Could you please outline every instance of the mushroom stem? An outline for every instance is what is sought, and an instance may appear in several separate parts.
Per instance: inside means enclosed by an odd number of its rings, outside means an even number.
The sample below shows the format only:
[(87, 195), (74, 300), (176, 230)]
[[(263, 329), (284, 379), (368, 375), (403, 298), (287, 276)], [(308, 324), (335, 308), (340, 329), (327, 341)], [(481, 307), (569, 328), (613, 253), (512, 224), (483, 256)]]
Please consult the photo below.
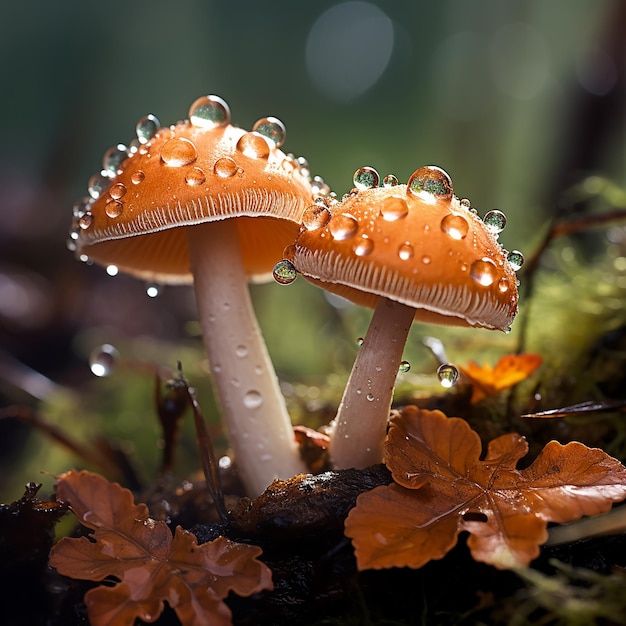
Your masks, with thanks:
[(236, 224), (233, 219), (188, 227), (188, 245), (196, 298), (205, 344), (213, 376), (214, 383), (241, 477), (250, 497), (258, 496), (276, 478), (287, 478), (306, 471), (297, 448), (291, 423), (272, 363), (255, 317), (247, 285), (247, 276), (241, 260)]
[(363, 343), (354, 364), (339, 407), (330, 441), (329, 452), (332, 464), (336, 469), (363, 468), (381, 462), (383, 458), (383, 443), (385, 438), (395, 383), (405, 344), (415, 311), (412, 307), (381, 297), (376, 307)]

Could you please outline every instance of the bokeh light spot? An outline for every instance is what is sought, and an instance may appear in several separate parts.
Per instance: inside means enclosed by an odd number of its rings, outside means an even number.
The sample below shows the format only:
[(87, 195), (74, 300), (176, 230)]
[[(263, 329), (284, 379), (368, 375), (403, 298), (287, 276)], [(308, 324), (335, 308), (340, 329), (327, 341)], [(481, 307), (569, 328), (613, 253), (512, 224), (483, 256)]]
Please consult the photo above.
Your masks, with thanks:
[(306, 44), (306, 63), (309, 74), (315, 86), (328, 97), (336, 101), (345, 102), (351, 101), (360, 96), (373, 86), (383, 74), (390, 60), (394, 42), (394, 31), (391, 19), (379, 8), (369, 2), (353, 1), (335, 5), (323, 13), (312, 26)]

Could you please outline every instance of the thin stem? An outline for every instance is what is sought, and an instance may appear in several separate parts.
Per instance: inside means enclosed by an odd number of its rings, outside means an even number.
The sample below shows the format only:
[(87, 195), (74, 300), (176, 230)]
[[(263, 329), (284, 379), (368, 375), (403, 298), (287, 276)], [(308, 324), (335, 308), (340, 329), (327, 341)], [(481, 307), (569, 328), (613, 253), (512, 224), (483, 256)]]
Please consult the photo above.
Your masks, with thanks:
[(408, 334), (415, 312), (415, 308), (384, 298), (380, 298), (352, 370), (338, 410), (329, 448), (331, 462), (335, 468), (344, 469), (352, 467), (362, 468), (383, 461), (383, 448), (396, 378)]
[(228, 518), (228, 513), (225, 502), (221, 477), (217, 460), (215, 456), (212, 440), (209, 433), (194, 389), (187, 386), (186, 389), (192, 408), (197, 441), (207, 488), (212, 498), (219, 516), (222, 523), (226, 522)]
[(228, 219), (221, 221), (188, 228), (189, 250), (196, 298), (205, 345), (211, 366), (215, 386), (239, 471), (249, 495), (257, 496), (276, 478), (287, 478), (306, 471), (297, 449), (292, 426), (271, 360), (258, 326), (247, 287), (247, 277), (241, 260), (235, 220)]

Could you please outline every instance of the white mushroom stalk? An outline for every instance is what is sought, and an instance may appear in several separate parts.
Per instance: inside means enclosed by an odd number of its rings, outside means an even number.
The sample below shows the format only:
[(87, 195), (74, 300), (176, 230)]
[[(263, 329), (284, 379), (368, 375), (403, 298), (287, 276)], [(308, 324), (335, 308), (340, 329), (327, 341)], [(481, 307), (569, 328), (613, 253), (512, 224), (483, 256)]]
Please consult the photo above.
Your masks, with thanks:
[(306, 470), (299, 453), (283, 397), (251, 305), (247, 282), (268, 280), (278, 254), (295, 239), (304, 208), (312, 204), (314, 197), (330, 193), (320, 177), (311, 178), (306, 160), (285, 154), (279, 149), (285, 139), (285, 126), (273, 116), (259, 119), (250, 132), (231, 124), (229, 106), (218, 96), (203, 96), (190, 106), (188, 119), (163, 129), (156, 117), (149, 115), (139, 120), (130, 148), (120, 144), (105, 152), (102, 171), (91, 178), (88, 189), (90, 197), (75, 206), (69, 245), (81, 259), (115, 267), (152, 284), (194, 284), (201, 324), (225, 424), (248, 495), (257, 496), (276, 478), (288, 478)]
[(499, 211), (489, 212), (482, 221), (466, 200), (460, 201), (454, 196), (450, 177), (440, 168), (430, 166), (416, 169), (406, 185), (399, 185), (395, 176), (387, 176), (379, 188), (379, 174), (370, 167), (359, 168), (354, 177), (355, 188), (339, 204), (320, 203), (304, 212), (302, 225), (294, 246), (285, 251), (285, 261), (311, 282), (355, 302), (376, 309), (352, 370), (333, 425), (329, 450), (331, 462), (335, 468), (364, 467), (383, 461), (383, 448), (396, 379), (412, 319), (441, 324), (472, 326), (507, 330), (517, 312), (517, 289), (515, 273), (523, 259), (519, 252), (506, 253), (497, 241), (497, 235), (504, 228), (505, 216)]
[(247, 284), (247, 277), (242, 264), (236, 225), (232, 219), (188, 229), (189, 252), (194, 280), (194, 287), (204, 341), (223, 417), (226, 423), (242, 480), (251, 494), (259, 494), (277, 477), (286, 478), (306, 471), (297, 449), (292, 426), (271, 360), (254, 314)]
[(383, 456), (383, 447), (396, 379), (408, 335), (415, 313), (415, 308), (384, 298), (380, 298), (374, 312), (359, 352), (353, 366), (333, 425), (329, 453), (333, 466), (341, 468), (355, 467), (362, 468), (381, 462)]

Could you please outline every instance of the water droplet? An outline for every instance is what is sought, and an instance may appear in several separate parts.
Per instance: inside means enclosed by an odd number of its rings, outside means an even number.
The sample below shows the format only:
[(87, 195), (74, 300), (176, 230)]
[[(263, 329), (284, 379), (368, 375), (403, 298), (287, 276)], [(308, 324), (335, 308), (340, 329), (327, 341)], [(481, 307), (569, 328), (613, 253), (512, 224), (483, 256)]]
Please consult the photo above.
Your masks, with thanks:
[(362, 236), (354, 245), (353, 249), (355, 254), (361, 257), (369, 255), (374, 249), (374, 244), (372, 240), (365, 236)]
[(93, 215), (90, 213), (86, 213), (79, 219), (78, 224), (80, 228), (80, 229), (85, 230), (89, 228), (92, 224), (93, 222)]
[(386, 187), (390, 187), (397, 186), (399, 183), (398, 178), (394, 175), (390, 174), (390, 175), (385, 176), (383, 180), (383, 186)]
[(295, 255), (296, 248), (294, 244), (290, 244), (284, 248), (283, 253), (283, 260), (287, 260), (293, 262)]
[(511, 266), (514, 271), (518, 271), (522, 266), (524, 262), (524, 258), (521, 252), (516, 250), (512, 250), (514, 251), (509, 252), (507, 256), (507, 260)]
[(243, 345), (238, 345), (235, 349), (235, 353), (237, 357), (241, 358), (245, 358), (248, 354), (248, 350), (247, 346)]
[(325, 206), (312, 205), (303, 212), (302, 223), (307, 230), (315, 230), (324, 227), (331, 220), (331, 211)]
[(340, 214), (333, 217), (330, 222), (329, 229), (332, 236), (335, 240), (346, 240), (355, 235), (358, 229), (358, 221), (351, 215), (346, 213), (344, 214)]
[(116, 218), (120, 216), (123, 212), (124, 207), (123, 203), (117, 200), (110, 200), (105, 206), (105, 212), (108, 217), (112, 218)]
[(191, 186), (197, 186), (201, 185), (206, 181), (206, 177), (202, 169), (198, 167), (194, 167), (186, 174), (185, 179), (186, 183)]
[(131, 182), (136, 185), (137, 185), (144, 181), (145, 179), (145, 174), (142, 170), (138, 170), (132, 174), (131, 177)]
[(128, 149), (124, 144), (119, 144), (108, 149), (103, 156), (103, 170), (110, 176), (115, 176), (117, 173), (121, 164), (128, 156)]
[(503, 231), (506, 225), (506, 217), (504, 213), (498, 210), (492, 210), (485, 214), (483, 221), (488, 231), (494, 234), (498, 234)]
[(459, 378), (459, 371), (453, 364), (447, 363), (440, 366), (437, 371), (437, 375), (442, 386), (446, 388), (450, 388), (456, 384)]
[(330, 192), (330, 188), (328, 184), (324, 182), (324, 180), (319, 176), (314, 176), (312, 183), (312, 193), (315, 195), (328, 196)]
[(270, 146), (265, 138), (261, 135), (255, 132), (248, 132), (241, 136), (236, 145), (236, 149), (244, 155), (251, 158), (268, 158), (270, 153)]
[(469, 210), (471, 207), (471, 202), (469, 199), (465, 198), (459, 201), (459, 204), (464, 208)]
[(504, 293), (506, 293), (509, 289), (509, 285), (507, 279), (504, 277), (498, 281), (498, 288), (499, 292)]
[(366, 395), (366, 399), (370, 402), (372, 402), (374, 399), (374, 395), (370, 393)]
[(218, 461), (218, 466), (222, 469), (227, 469), (231, 467), (232, 465), (232, 461), (229, 456), (223, 455), (225, 456), (220, 457)]
[(89, 364), (91, 372), (96, 376), (101, 377), (110, 375), (116, 364), (119, 358), (119, 353), (115, 347), (109, 344), (103, 344), (92, 351), (89, 358)]
[(73, 217), (78, 218), (82, 217), (88, 210), (90, 201), (87, 197), (78, 202), (73, 205), (72, 209), (72, 213)]
[(467, 235), (469, 230), (469, 223), (463, 216), (456, 214), (450, 213), (443, 218), (441, 222), (441, 230), (453, 239), (458, 240), (464, 239)]
[(362, 346), (364, 342), (364, 338), (362, 337), (358, 337), (356, 341), (357, 346), (361, 347)]
[(139, 119), (136, 125), (136, 132), (137, 138), (140, 144), (146, 144), (155, 136), (160, 129), (161, 125), (157, 117), (151, 114), (149, 114)]
[(250, 390), (245, 393), (243, 398), (243, 402), (245, 407), (249, 409), (254, 409), (258, 408), (262, 405), (263, 401), (263, 397), (258, 391), (254, 390)]
[(353, 177), (354, 186), (361, 191), (372, 188), (377, 187), (380, 181), (380, 177), (377, 171), (371, 167), (365, 166), (357, 169)]
[(176, 137), (165, 142), (161, 149), (161, 158), (164, 163), (171, 167), (179, 167), (188, 165), (194, 162), (197, 158), (197, 154), (195, 146), (189, 139)]
[(154, 298), (160, 295), (162, 288), (159, 284), (155, 283), (148, 283), (146, 286), (146, 293), (148, 297), (153, 298)]
[(116, 200), (120, 200), (125, 194), (127, 190), (125, 184), (119, 182), (112, 185), (109, 190), (109, 194), (112, 199)]
[(401, 373), (405, 373), (409, 371), (411, 366), (409, 362), (405, 360), (404, 360), (400, 362), (399, 367), (399, 372)]
[(282, 285), (287, 285), (293, 283), (298, 275), (295, 266), (288, 259), (284, 259), (275, 264), (273, 271), (273, 277), (276, 282)]
[(110, 186), (111, 180), (101, 172), (92, 176), (89, 180), (88, 185), (88, 192), (91, 198), (95, 199), (99, 198), (102, 193)]
[(414, 247), (407, 242), (402, 244), (401, 244), (398, 250), (398, 255), (401, 260), (410, 260), (414, 255)]
[(223, 178), (227, 178), (232, 176), (236, 174), (238, 169), (236, 162), (230, 157), (222, 157), (215, 162), (214, 166), (214, 170), (215, 174)]
[(384, 199), (380, 210), (380, 214), (385, 221), (394, 221), (406, 217), (409, 211), (408, 205), (404, 197), (391, 196)]
[(193, 102), (189, 110), (189, 118), (192, 125), (210, 129), (220, 127), (229, 124), (231, 119), (229, 105), (221, 98), (214, 95), (207, 95), (199, 98)]
[(426, 202), (433, 203), (440, 200), (444, 200), (451, 201), (453, 194), (453, 190), (451, 178), (443, 169), (435, 166), (427, 166), (417, 169), (410, 177), (407, 184), (407, 192), (415, 195)]
[(484, 257), (485, 258), (473, 262), (470, 268), (470, 275), (472, 279), (480, 285), (485, 286), (490, 286), (496, 280), (498, 272), (495, 264), (491, 259)]
[(274, 117), (266, 117), (258, 120), (254, 125), (252, 130), (260, 134), (270, 140), (276, 147), (280, 147), (284, 143), (286, 135), (286, 129), (282, 121)]
[(421, 261), (422, 259), (422, 263), (426, 264), (430, 264), (432, 259), (431, 258), (429, 255), (423, 255)]

